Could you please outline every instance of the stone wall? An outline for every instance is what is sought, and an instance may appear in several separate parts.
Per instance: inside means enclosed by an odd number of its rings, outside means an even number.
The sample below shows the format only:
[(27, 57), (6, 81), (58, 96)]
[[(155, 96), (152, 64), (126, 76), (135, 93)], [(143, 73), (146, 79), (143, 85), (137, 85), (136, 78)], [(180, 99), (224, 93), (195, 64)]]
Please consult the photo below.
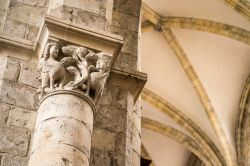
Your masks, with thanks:
[(27, 59), (20, 59), (12, 57), (10, 52), (9, 56), (1, 56), (5, 54), (4, 49), (5, 51), (6, 46), (0, 46), (0, 67), (1, 71), (0, 78), (0, 141), (0, 159), (1, 166), (26, 166), (28, 161), (29, 152), (31, 139), (35, 124), (36, 120), (36, 109), (38, 105), (38, 100), (36, 92), (36, 89), (40, 84), (38, 77), (39, 76), (38, 72), (36, 68), (36, 64)]
[[(93, 139), (91, 161), (92, 166), (107, 165), (117, 165), (121, 166), (123, 165), (130, 166), (140, 165), (141, 132), (140, 120), (141, 114), (141, 106), (140, 99), (135, 103), (134, 103), (132, 94), (121, 85), (120, 86), (112, 85), (112, 83), (108, 82), (103, 97), (100, 109), (98, 109), (94, 123)], [(114, 68), (120, 70), (133, 73), (139, 69), (138, 50), (139, 28), (140, 12), (141, 0), (114, 0), (111, 32), (124, 37), (124, 44), (114, 64)]]
[[(51, 9), (50, 3), (61, 0), (0, 0), (0, 36), (20, 42), (24, 42), (35, 43), (45, 14), (49, 12), (52, 15), (59, 18), (63, 18), (67, 16), (68, 20), (81, 26), (111, 32), (120, 35), (124, 38), (124, 44), (114, 65), (114, 69), (128, 73), (136, 73), (139, 68), (139, 61), (138, 48), (140, 12), (141, 0), (107, 0), (91, 2), (87, 8), (79, 8), (79, 3), (88, 3), (91, 1), (79, 1), (77, 5), (71, 1), (65, 1), (62, 7), (55, 10)], [(38, 95), (36, 91), (41, 84), (39, 79), (40, 75), (37, 68), (37, 64), (38, 60), (33, 50), (8, 45), (0, 42), (0, 148), (0, 158), (1, 166), (26, 166), (28, 161), (31, 142), (37, 115), (37, 110), (39, 103)], [(141, 109), (140, 98), (135, 104), (133, 95), (125, 85), (126, 81), (121, 85), (115, 85), (109, 79), (106, 85), (101, 103), (95, 115), (92, 137), (92, 144), (90, 165), (94, 166), (117, 165), (135, 166), (140, 165), (141, 131), (140, 125)], [(104, 24), (101, 25), (102, 19)], [(71, 8), (73, 10), (65, 10)], [(90, 8), (91, 4), (94, 7)]]
[(30, 41), (35, 41), (45, 14), (47, 13), (49, 2), (49, 0), (0, 0), (0, 32), (4, 35), (14, 38), (22, 39)]
[(133, 71), (138, 70), (140, 65), (139, 62), (140, 62), (138, 53), (139, 45), (139, 41), (138, 43), (139, 38), (140, 26), (140, 18), (141, 0), (114, 0), (113, 17), (112, 23), (112, 27), (111, 32), (120, 35), (125, 38), (124, 39), (124, 44), (120, 53), (117, 59), (114, 67), (117, 68), (124, 70)]

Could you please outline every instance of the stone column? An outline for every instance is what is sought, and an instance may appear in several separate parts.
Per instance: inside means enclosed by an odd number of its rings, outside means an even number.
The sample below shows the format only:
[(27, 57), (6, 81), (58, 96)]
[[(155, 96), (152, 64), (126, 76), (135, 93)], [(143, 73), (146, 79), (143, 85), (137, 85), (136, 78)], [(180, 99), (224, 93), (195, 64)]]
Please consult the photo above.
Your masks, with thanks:
[(38, 110), (38, 114), (31, 153), (30, 157), (29, 166), (88, 166), (89, 162), (91, 145), (91, 137), (93, 122), (93, 113), (95, 112), (95, 108), (94, 104), (90, 98), (85, 95), (81, 92), (76, 91), (72, 90), (56, 90), (45, 95), (41, 100), (40, 105)]

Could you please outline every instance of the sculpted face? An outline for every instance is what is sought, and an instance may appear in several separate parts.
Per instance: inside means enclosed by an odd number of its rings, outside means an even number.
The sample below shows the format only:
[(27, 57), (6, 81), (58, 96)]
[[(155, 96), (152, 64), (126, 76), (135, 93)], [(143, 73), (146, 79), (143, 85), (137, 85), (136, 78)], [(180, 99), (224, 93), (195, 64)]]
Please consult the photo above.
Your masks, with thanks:
[(58, 57), (59, 49), (57, 46), (52, 46), (50, 49), (50, 56), (54, 58), (54, 59)]
[(96, 68), (99, 70), (106, 70), (107, 69), (107, 65), (105, 61), (101, 60), (98, 60), (96, 64)]

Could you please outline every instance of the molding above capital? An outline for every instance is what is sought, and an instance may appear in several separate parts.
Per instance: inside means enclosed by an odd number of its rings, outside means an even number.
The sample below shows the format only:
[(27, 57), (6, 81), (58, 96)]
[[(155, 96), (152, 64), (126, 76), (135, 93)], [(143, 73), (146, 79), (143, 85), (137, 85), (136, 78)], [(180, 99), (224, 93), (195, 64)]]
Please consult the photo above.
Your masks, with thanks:
[(126, 89), (132, 94), (134, 99), (134, 103), (135, 103), (142, 91), (147, 81), (147, 74), (142, 72), (135, 71), (133, 72), (129, 71), (129, 72), (122, 70), (115, 69), (111, 69), (110, 74), (110, 76), (108, 80), (107, 79), (108, 83), (121, 87)]
[(112, 61), (111, 65), (112, 67), (113, 63), (121, 49), (123, 44), (123, 38), (120, 36), (110, 33), (103, 31), (92, 29), (67, 21), (50, 15), (46, 15), (45, 18), (44, 23), (37, 42), (36, 45), (36, 51), (39, 57), (41, 55), (44, 47), (48, 39), (57, 40), (62, 40), (73, 44), (82, 46), (87, 47), (91, 49), (96, 50), (107, 53), (108, 54), (112, 57)]

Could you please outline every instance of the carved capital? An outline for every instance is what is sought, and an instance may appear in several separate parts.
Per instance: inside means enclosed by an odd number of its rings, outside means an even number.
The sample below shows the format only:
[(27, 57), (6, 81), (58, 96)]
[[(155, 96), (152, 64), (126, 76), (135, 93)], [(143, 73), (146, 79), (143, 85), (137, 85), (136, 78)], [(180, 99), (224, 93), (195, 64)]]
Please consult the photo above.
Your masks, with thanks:
[(110, 71), (110, 61), (111, 57), (104, 53), (92, 50), (83, 46), (72, 45), (64, 44), (61, 42), (51, 40), (46, 43), (42, 56), (41, 55), (39, 62), (39, 68), (41, 72), (42, 84), (40, 89), (38, 90), (41, 94), (41, 96), (49, 92), (56, 90), (63, 90), (61, 89), (70, 90), (74, 90), (84, 92), (86, 96), (91, 97), (96, 104), (101, 97), (106, 81)]

